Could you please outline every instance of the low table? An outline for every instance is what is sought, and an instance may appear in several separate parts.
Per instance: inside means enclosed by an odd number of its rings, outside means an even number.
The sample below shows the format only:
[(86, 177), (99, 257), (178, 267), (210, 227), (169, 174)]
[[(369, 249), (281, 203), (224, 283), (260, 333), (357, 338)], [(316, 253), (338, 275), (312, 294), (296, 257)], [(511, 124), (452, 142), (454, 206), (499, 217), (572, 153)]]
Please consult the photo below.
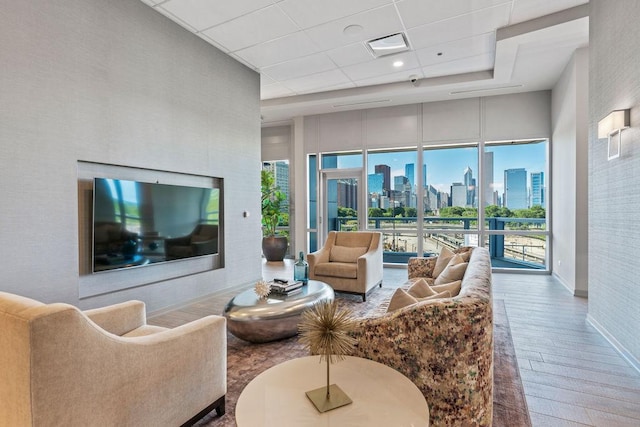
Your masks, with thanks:
[(299, 293), (288, 295), (271, 294), (265, 299), (260, 299), (255, 293), (253, 288), (247, 289), (229, 301), (222, 312), (227, 321), (228, 330), (237, 337), (247, 341), (258, 343), (267, 342), (290, 337), (296, 335), (298, 331), (298, 325), (302, 312), (323, 300), (333, 301), (334, 297), (334, 290), (324, 282), (309, 280)]
[(426, 400), (416, 385), (399, 372), (385, 365), (366, 359), (351, 356), (330, 366), (330, 382), (337, 385), (352, 399), (353, 403), (322, 413), (318, 412), (304, 392), (326, 386), (326, 361), (320, 362), (320, 356), (310, 356), (290, 360), (266, 370), (251, 381), (242, 392), (238, 399), (235, 409), (237, 427), (286, 426), (365, 426), (369, 427), (410, 426), (429, 426), (429, 410)]

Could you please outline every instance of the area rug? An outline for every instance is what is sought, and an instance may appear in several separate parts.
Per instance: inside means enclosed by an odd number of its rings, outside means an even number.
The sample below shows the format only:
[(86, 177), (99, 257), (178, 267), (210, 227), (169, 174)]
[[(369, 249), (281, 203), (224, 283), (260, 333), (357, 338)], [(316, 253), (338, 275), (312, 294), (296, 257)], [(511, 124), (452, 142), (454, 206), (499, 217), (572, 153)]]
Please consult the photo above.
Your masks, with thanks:
[[(240, 393), (249, 382), (259, 374), (267, 369), (290, 359), (309, 355), (296, 337), (265, 344), (254, 344), (246, 342), (228, 334), (228, 368), (226, 406), (226, 415), (217, 418), (214, 411), (196, 424), (197, 426), (220, 427), (235, 427), (235, 406)], [(494, 300), (494, 344), (495, 348), (494, 371), (494, 408), (493, 425), (497, 427), (507, 426), (512, 427), (527, 427), (531, 425), (516, 358), (503, 300)], [(341, 294), (337, 297), (338, 302), (351, 310), (357, 316), (364, 316), (392, 294), (394, 288), (384, 288), (373, 291), (364, 304), (360, 297)]]

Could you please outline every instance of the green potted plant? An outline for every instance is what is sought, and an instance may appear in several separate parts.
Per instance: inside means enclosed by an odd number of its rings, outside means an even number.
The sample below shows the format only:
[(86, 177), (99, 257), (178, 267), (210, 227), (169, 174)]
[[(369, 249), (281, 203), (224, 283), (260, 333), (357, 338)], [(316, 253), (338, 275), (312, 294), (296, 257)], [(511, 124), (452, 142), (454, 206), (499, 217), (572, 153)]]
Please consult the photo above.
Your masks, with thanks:
[(286, 195), (281, 191), (275, 182), (275, 176), (273, 172), (264, 168), (261, 172), (261, 185), (262, 201), (261, 205), (262, 217), (262, 226), (263, 232), (262, 247), (263, 253), (267, 261), (282, 261), (286, 253), (288, 242), (287, 236), (277, 235), (277, 227), (283, 216), (281, 209), (283, 203), (286, 199)]

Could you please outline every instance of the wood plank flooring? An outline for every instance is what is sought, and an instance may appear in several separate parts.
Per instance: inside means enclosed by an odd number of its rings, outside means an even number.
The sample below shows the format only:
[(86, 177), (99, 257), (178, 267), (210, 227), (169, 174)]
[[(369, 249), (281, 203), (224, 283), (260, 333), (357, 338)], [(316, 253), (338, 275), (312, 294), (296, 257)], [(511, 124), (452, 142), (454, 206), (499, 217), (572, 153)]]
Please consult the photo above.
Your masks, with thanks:
[[(640, 373), (629, 365), (597, 331), (586, 322), (587, 299), (575, 297), (551, 276), (502, 273), (494, 273), (494, 298), (504, 300), (533, 426), (569, 427), (578, 426), (614, 427), (621, 426), (640, 426)], [(149, 323), (153, 324), (155, 319), (164, 326), (176, 326), (211, 313), (211, 304), (205, 299), (179, 309), (150, 318)], [(263, 263), (263, 278), (292, 277), (292, 261), (286, 259), (285, 263)], [(385, 268), (383, 286), (397, 287), (406, 281), (407, 273), (404, 268)], [(223, 291), (230, 299), (240, 288)], [(213, 308), (221, 314), (223, 306)], [(218, 294), (216, 300), (227, 300)]]
[(494, 298), (504, 299), (521, 375), (533, 426), (640, 426), (640, 373), (628, 364), (600, 334), (586, 322), (587, 308), (587, 299), (575, 297), (552, 276), (497, 273), (493, 276)]

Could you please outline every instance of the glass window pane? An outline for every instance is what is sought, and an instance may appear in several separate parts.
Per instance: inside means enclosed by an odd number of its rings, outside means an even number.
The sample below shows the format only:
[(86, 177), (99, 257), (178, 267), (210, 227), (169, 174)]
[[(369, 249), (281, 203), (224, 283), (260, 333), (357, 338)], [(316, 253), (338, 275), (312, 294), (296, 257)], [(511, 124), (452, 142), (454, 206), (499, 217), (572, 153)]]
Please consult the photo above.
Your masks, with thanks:
[(483, 188), (487, 217), (546, 218), (547, 194), (547, 189), (545, 177), (547, 141), (523, 141), (503, 143), (489, 143), (485, 144), (484, 163), (485, 178)]
[(322, 169), (340, 169), (357, 168), (361, 168), (363, 164), (362, 152), (358, 151), (359, 152), (337, 153), (322, 153)]
[(394, 227), (415, 229), (417, 210), (416, 187), (419, 183), (415, 168), (417, 155), (415, 150), (373, 151), (369, 151), (367, 159), (368, 169), (367, 176), (368, 208), (369, 226), (373, 228), (389, 228)]
[(477, 191), (478, 163), (478, 150), (477, 145), (471, 146), (439, 147), (436, 148), (425, 147), (423, 154), (424, 162), (423, 166), (424, 184), (423, 214), (426, 228), (450, 228), (477, 229), (477, 209), (479, 202), (479, 195)]
[(417, 234), (409, 232), (396, 232), (389, 230), (390, 231), (382, 231), (383, 245), (383, 262), (388, 263), (393, 263), (406, 264), (409, 258), (417, 256)]
[(309, 155), (308, 158), (308, 229), (317, 229), (317, 174), (316, 170), (317, 158), (315, 155)]
[(546, 269), (547, 236), (542, 234), (540, 235), (521, 235), (513, 233), (505, 235), (489, 234), (485, 240), (485, 244), (489, 249), (493, 267), (500, 268), (543, 269)]

